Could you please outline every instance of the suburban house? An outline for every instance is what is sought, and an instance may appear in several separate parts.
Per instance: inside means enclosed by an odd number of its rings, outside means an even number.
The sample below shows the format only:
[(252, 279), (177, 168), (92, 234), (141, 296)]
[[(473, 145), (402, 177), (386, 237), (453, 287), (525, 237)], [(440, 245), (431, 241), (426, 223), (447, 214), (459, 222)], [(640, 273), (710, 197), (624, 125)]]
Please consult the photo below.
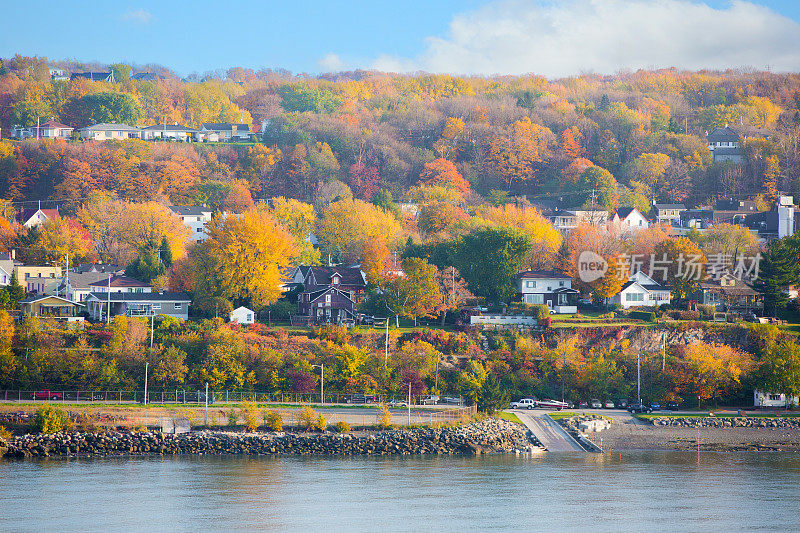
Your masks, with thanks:
[(250, 126), (246, 124), (218, 123), (202, 123), (200, 130), (201, 134), (208, 135), (216, 135), (219, 141), (249, 141), (251, 138)]
[(107, 72), (92, 72), (72, 73), (69, 80), (82, 79), (87, 79), (91, 81), (109, 82), (112, 83), (116, 81), (112, 70)]
[(129, 317), (148, 317), (152, 315), (165, 315), (183, 320), (188, 319), (188, 311), (191, 301), (187, 295), (182, 293), (158, 292), (141, 292), (137, 293), (121, 292), (104, 293), (100, 292), (92, 292), (86, 299), (87, 310), (93, 321), (104, 321), (107, 317), (107, 310), (110, 302), (110, 317), (121, 315)]
[(709, 150), (712, 154), (714, 162), (720, 162), (729, 161), (737, 164), (742, 162), (742, 154), (740, 148), (740, 135), (733, 129), (727, 125), (723, 128), (718, 128), (707, 135), (708, 145)]
[(15, 249), (8, 253), (0, 253), (0, 286), (6, 286), (10, 284), (12, 275), (15, 271), (15, 267), (22, 265), (23, 264), (15, 259)]
[(304, 322), (323, 323), (340, 323), (346, 320), (355, 318), (356, 310), (356, 302), (350, 297), (350, 293), (331, 285), (311, 291), (305, 291), (298, 296), (298, 314)]
[(642, 272), (638, 271), (630, 277), (628, 281), (623, 285), (620, 291), (608, 301), (612, 304), (618, 304), (625, 308), (642, 306), (655, 307), (665, 304), (669, 304), (671, 300), (671, 293), (668, 288), (658, 283)]
[(356, 305), (362, 300), (366, 284), (366, 277), (359, 267), (340, 266), (298, 266), (288, 272), (285, 288), (303, 287), (303, 291), (298, 296), (298, 315), (293, 318), (293, 323), (338, 323), (344, 320), (356, 318)]
[(107, 273), (120, 274), (124, 273), (125, 267), (120, 266), (107, 263), (89, 263), (76, 266), (71, 272), (78, 274), (91, 273)]
[(760, 315), (763, 310), (763, 295), (755, 290), (751, 286), (731, 275), (726, 273), (716, 280), (712, 279), (706, 280), (700, 283), (699, 293), (696, 298), (701, 305), (713, 305), (717, 310), (726, 312), (747, 313), (751, 312)]
[(15, 271), (18, 282), (24, 287), (27, 293), (42, 294), (56, 294), (61, 281), (63, 271), (60, 266), (50, 265), (45, 266), (23, 265), (15, 265)]
[(621, 233), (628, 233), (637, 231), (648, 228), (650, 224), (647, 218), (643, 215), (634, 207), (624, 207), (618, 209), (611, 221), (612, 228)]
[(798, 396), (788, 397), (786, 395), (754, 390), (754, 407), (763, 408), (783, 408), (800, 405), (800, 400)]
[(52, 119), (42, 124), (38, 125), (38, 127), (32, 127), (33, 132), (38, 128), (38, 136), (41, 138), (59, 138), (66, 139), (71, 137), (74, 128), (60, 123)]
[(114, 275), (109, 278), (107, 275), (96, 281), (88, 284), (92, 293), (102, 293), (106, 292), (117, 293), (135, 293), (139, 294), (152, 292), (152, 287), (148, 284), (133, 278), (122, 275)]
[(547, 218), (551, 221), (556, 228), (562, 231), (570, 231), (582, 224), (595, 225), (601, 225), (608, 222), (608, 212), (604, 210), (557, 210), (547, 214)]
[[(100, 263), (89, 263), (77, 267), (66, 273), (58, 288), (58, 294), (73, 302), (80, 303), (84, 302), (90, 293), (94, 291), (107, 290), (109, 278), (113, 276), (118, 277), (124, 274), (124, 268), (115, 265)], [(100, 283), (100, 286), (92, 286), (96, 283)], [(100, 289), (101, 285), (104, 289)]]
[(180, 217), (184, 225), (191, 229), (190, 239), (195, 242), (202, 242), (206, 237), (205, 228), (205, 224), (211, 221), (212, 213), (210, 209), (203, 206), (170, 206), (169, 208), (173, 214)]
[(776, 204), (768, 211), (759, 212), (747, 215), (744, 219), (744, 225), (750, 229), (757, 232), (761, 237), (770, 240), (777, 238), (783, 238), (792, 235), (799, 230), (800, 220), (800, 214), (798, 211), (798, 207), (794, 205), (793, 196), (781, 196)]
[(517, 288), (521, 296), (521, 301), (528, 304), (543, 304), (557, 313), (572, 314), (577, 312), (577, 304), (578, 290), (571, 288), (572, 278), (562, 273), (554, 271), (526, 271), (518, 274)]
[(59, 213), (58, 208), (52, 209), (44, 209), (38, 208), (36, 209), (21, 209), (15, 217), (16, 221), (28, 228), (39, 226), (48, 220), (52, 219), (59, 218)]
[(64, 69), (50, 67), (49, 70), (51, 77), (51, 81), (69, 81), (70, 77)]
[(255, 315), (254, 311), (244, 306), (240, 306), (240, 307), (230, 312), (229, 316), (229, 320), (231, 323), (244, 324), (253, 324), (255, 321)]
[(140, 138), (141, 130), (137, 128), (123, 124), (110, 123), (101, 123), (83, 128), (79, 130), (81, 139), (101, 141), (110, 140), (117, 140), (135, 138)]
[(29, 316), (47, 318), (63, 321), (83, 321), (83, 306), (57, 296), (51, 295), (35, 295), (19, 301), (19, 303), (22, 313)]
[(680, 225), (682, 212), (686, 211), (686, 206), (683, 204), (657, 204), (659, 203), (653, 205), (653, 213), (658, 224), (666, 224), (674, 226)]
[(169, 125), (165, 124), (161, 125), (153, 125), (141, 129), (141, 140), (151, 141), (156, 139), (167, 140), (171, 140), (183, 142), (190, 142), (199, 132), (195, 129), (180, 125), (178, 123)]
[(714, 211), (710, 209), (688, 209), (680, 213), (680, 225), (685, 228), (706, 229), (713, 225)]

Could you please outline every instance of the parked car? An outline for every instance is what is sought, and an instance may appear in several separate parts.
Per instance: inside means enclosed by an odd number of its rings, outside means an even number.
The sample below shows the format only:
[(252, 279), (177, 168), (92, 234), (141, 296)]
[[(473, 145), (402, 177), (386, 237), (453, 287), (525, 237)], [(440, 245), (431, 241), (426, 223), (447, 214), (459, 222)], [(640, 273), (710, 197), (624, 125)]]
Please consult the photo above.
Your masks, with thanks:
[(584, 401), (581, 401), (579, 404), (579, 408), (581, 409), (585, 409), (589, 407), (588, 403)]
[(375, 403), (375, 396), (357, 393), (341, 399), (344, 403), (361, 404)]
[(653, 411), (648, 405), (638, 402), (633, 402), (628, 407), (628, 411), (632, 413), (649, 413)]
[(399, 400), (393, 399), (390, 400), (385, 403), (386, 407), (398, 407), (407, 408), (408, 406), (407, 402)]
[(619, 409), (627, 409), (629, 404), (629, 403), (628, 399), (617, 399), (615, 403), (615, 407)]
[(604, 407), (608, 409), (612, 409), (615, 408), (615, 405), (613, 401), (609, 400), (604, 403)]
[(438, 395), (428, 395), (430, 396), (425, 396), (420, 398), (419, 400), (419, 404), (424, 405), (434, 405), (438, 403), (440, 399)]
[(34, 400), (63, 400), (63, 392), (51, 392), (50, 390), (41, 391), (32, 393), (31, 398)]
[(602, 402), (598, 399), (591, 399), (589, 403), (590, 403), (591, 408), (596, 409), (601, 409), (603, 406)]
[(555, 409), (559, 411), (565, 408), (568, 408), (569, 404), (565, 402), (560, 401), (551, 399), (545, 399), (538, 401), (536, 406), (548, 409)]
[(676, 411), (680, 408), (679, 407), (678, 403), (674, 401), (668, 401), (663, 409), (667, 410), (672, 411)]
[(456, 405), (462, 405), (463, 403), (463, 398), (461, 397), (446, 397), (444, 398), (444, 402), (445, 404)]
[(660, 411), (661, 409), (661, 408), (658, 402), (652, 402), (650, 405), (651, 412), (652, 411)]
[(513, 409), (534, 409), (537, 405), (537, 400), (533, 398), (523, 398), (515, 402), (511, 402), (510, 407)]
[(584, 306), (592, 306), (593, 302), (591, 298), (579, 298), (578, 300), (578, 304)]

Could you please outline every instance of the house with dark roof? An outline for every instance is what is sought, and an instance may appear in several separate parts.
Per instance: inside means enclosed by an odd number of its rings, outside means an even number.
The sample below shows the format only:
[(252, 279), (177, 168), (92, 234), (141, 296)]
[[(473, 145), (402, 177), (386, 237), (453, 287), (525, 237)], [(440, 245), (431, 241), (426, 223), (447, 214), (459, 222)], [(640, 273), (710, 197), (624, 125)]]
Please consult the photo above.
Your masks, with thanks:
[(656, 203), (653, 207), (653, 214), (658, 224), (680, 225), (680, 214), (684, 211), (686, 211), (686, 206), (683, 204), (664, 204)]
[(38, 208), (36, 209), (21, 209), (17, 214), (15, 218), (16, 221), (28, 228), (40, 226), (46, 221), (59, 218), (59, 213), (58, 208), (52, 209), (46, 209)]
[(70, 80), (82, 79), (86, 79), (92, 81), (109, 82), (114, 84), (115, 80), (113, 71), (109, 71), (107, 72), (91, 72), (71, 73)]
[(727, 125), (723, 128), (718, 128), (707, 135), (708, 145), (709, 150), (712, 154), (714, 162), (722, 162), (729, 161), (737, 164), (742, 162), (742, 155), (740, 147), (740, 136), (738, 132)]
[(79, 130), (81, 139), (101, 141), (110, 140), (117, 140), (135, 138), (140, 138), (141, 129), (123, 124), (109, 123), (101, 123), (83, 128)]
[(84, 273), (107, 273), (120, 274), (124, 273), (125, 267), (120, 267), (122, 266), (106, 263), (90, 263), (79, 265), (72, 269), (71, 273), (83, 274)]
[(105, 276), (96, 281), (88, 283), (88, 288), (94, 293), (101, 293), (105, 292), (118, 293), (152, 293), (152, 286), (139, 280), (123, 275), (112, 275), (111, 277)]
[(355, 320), (356, 312), (356, 304), (349, 293), (332, 286), (328, 286), (310, 291), (305, 291), (298, 296), (298, 315), (309, 318), (311, 322), (318, 324), (332, 323), (337, 324), (347, 320)]
[(286, 281), (287, 288), (293, 288), (302, 286), (303, 290), (298, 296), (298, 316), (294, 318), (294, 322), (336, 323), (356, 317), (356, 305), (363, 300), (364, 291), (367, 285), (365, 276), (359, 267), (349, 267), (341, 266), (298, 266), (288, 273)]
[(648, 228), (650, 224), (648, 219), (634, 207), (622, 207), (617, 210), (611, 221), (612, 228), (619, 233), (629, 233), (639, 231)]
[(192, 300), (184, 293), (160, 292), (137, 293), (121, 292), (106, 293), (100, 292), (91, 292), (86, 299), (87, 312), (93, 321), (107, 321), (109, 305), (111, 317), (120, 315), (130, 317), (148, 317), (154, 315), (164, 315), (184, 320), (188, 319), (188, 309)]
[(523, 303), (547, 305), (551, 312), (567, 314), (573, 314), (577, 312), (577, 304), (578, 290), (571, 288), (572, 277), (557, 271), (533, 271), (529, 270), (517, 274), (517, 289)]
[(200, 133), (205, 136), (215, 135), (217, 140), (225, 142), (246, 141), (251, 140), (250, 126), (246, 124), (222, 123), (202, 123), (200, 129)]
[(669, 288), (657, 282), (647, 275), (640, 271), (630, 276), (628, 281), (624, 284), (618, 293), (609, 300), (609, 304), (620, 304), (623, 308), (638, 307), (654, 307), (671, 303), (671, 292)]
[(747, 283), (726, 272), (717, 279), (711, 279), (701, 282), (698, 293), (693, 297), (701, 304), (714, 306), (719, 311), (738, 313), (754, 313), (761, 316), (763, 309), (763, 295), (754, 289)]
[(204, 206), (180, 206), (174, 205), (169, 207), (170, 211), (176, 216), (180, 217), (184, 225), (188, 227), (191, 231), (190, 238), (193, 242), (202, 242), (208, 236), (205, 232), (206, 224), (212, 220), (212, 210)]
[(141, 129), (141, 139), (149, 141), (156, 140), (172, 140), (182, 142), (191, 142), (200, 131), (176, 123), (172, 124), (153, 125)]

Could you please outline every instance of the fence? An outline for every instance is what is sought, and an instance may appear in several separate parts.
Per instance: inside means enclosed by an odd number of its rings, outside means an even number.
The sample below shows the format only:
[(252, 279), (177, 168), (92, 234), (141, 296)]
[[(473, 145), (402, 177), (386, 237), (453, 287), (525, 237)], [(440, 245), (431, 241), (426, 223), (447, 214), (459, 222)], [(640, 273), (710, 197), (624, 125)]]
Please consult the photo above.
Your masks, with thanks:
[[(246, 401), (254, 401), (259, 403), (300, 404), (322, 403), (326, 404), (363, 405), (386, 403), (393, 400), (399, 404), (404, 404), (409, 400), (407, 395), (396, 396), (360, 394), (326, 393), (321, 403), (319, 393), (282, 393), (234, 390), (216, 391), (209, 390), (209, 404), (220, 403), (240, 403)], [(7, 402), (37, 401), (46, 400), (54, 402), (85, 403), (99, 402), (108, 403), (144, 403), (145, 391), (130, 391), (120, 390), (112, 391), (68, 390), (50, 389), (43, 387), (35, 390), (13, 389), (0, 390), (0, 400)], [(147, 391), (147, 403), (156, 404), (205, 404), (205, 390), (172, 389), (174, 390)], [(433, 405), (462, 407), (465, 403), (462, 397), (443, 398), (434, 403), (429, 395), (411, 395), (411, 405)]]

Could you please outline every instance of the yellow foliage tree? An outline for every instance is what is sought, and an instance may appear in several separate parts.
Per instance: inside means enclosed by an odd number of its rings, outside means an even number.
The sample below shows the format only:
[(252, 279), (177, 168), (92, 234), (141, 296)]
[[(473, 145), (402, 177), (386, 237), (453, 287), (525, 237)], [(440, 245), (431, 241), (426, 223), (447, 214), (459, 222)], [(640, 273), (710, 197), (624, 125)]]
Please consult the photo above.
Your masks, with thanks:
[(279, 225), (272, 216), (262, 211), (252, 210), (239, 217), (229, 217), (211, 222), (208, 227), (209, 238), (201, 245), (207, 248), (209, 256), (215, 262), (223, 294), (230, 298), (247, 298), (256, 303), (265, 304), (276, 300), (280, 294), (281, 272), (290, 265), (297, 255), (295, 238)]
[(506, 204), (498, 207), (482, 206), (476, 211), (476, 218), (486, 221), (497, 226), (508, 226), (519, 230), (529, 238), (533, 247), (528, 262), (528, 267), (535, 269), (553, 268), (557, 255), (562, 243), (562, 238), (560, 233), (537, 209), (529, 207), (518, 207), (512, 204)]
[(342, 254), (344, 258), (351, 260), (358, 260), (362, 255), (364, 244), (368, 237), (382, 236), (388, 248), (392, 249), (398, 246), (403, 236), (403, 231), (400, 222), (391, 214), (371, 204), (358, 200), (341, 200), (328, 205), (316, 225), (317, 235), (324, 253), (335, 255)]

